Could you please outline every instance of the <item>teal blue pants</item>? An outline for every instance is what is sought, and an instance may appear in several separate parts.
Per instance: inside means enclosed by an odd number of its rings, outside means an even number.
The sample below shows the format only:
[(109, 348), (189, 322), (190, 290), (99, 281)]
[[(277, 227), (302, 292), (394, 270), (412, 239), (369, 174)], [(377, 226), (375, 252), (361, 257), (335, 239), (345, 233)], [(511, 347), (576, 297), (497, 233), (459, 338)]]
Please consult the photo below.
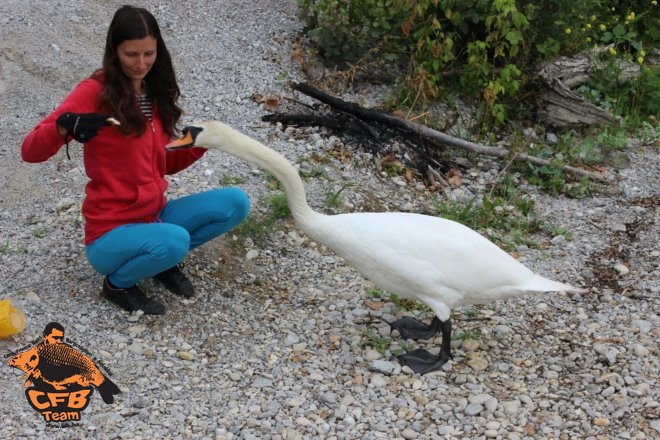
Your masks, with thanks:
[(141, 279), (151, 277), (172, 267), (184, 259), (189, 251), (229, 231), (245, 219), (248, 215), (250, 204), (245, 192), (238, 188), (222, 188), (182, 197), (168, 202), (160, 214), (158, 222), (127, 224), (111, 230), (86, 247), (86, 255), (91, 266), (99, 273), (107, 276), (113, 285), (120, 288), (132, 287)]

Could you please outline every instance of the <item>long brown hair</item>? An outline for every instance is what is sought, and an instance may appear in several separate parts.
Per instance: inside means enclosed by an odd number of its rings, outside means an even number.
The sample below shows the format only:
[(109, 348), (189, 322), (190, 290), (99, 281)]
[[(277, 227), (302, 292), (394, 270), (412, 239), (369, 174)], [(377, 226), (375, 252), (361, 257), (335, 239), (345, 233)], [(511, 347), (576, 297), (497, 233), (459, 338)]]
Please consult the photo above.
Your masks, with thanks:
[(174, 135), (182, 110), (177, 103), (180, 94), (171, 57), (162, 37), (158, 24), (154, 16), (146, 9), (126, 5), (117, 10), (109, 26), (103, 60), (103, 70), (94, 73), (92, 77), (104, 74), (105, 78), (103, 91), (100, 96), (100, 105), (121, 122), (121, 130), (126, 134), (140, 135), (145, 133), (147, 121), (140, 111), (136, 101), (131, 81), (123, 74), (117, 53), (117, 48), (123, 41), (144, 38), (152, 35), (157, 41), (157, 54), (155, 62), (144, 80), (147, 94), (158, 109), (158, 113), (164, 129), (170, 136)]

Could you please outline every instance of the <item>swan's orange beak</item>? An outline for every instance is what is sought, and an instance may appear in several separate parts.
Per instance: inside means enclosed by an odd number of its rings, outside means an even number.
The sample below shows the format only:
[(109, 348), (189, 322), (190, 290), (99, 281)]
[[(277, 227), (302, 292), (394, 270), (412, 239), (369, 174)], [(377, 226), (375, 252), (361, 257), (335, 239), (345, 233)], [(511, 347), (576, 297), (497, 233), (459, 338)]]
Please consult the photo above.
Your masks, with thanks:
[(189, 129), (183, 129), (183, 137), (175, 140), (165, 145), (165, 149), (169, 151), (190, 148), (194, 146), (195, 139), (194, 139), (192, 134)]

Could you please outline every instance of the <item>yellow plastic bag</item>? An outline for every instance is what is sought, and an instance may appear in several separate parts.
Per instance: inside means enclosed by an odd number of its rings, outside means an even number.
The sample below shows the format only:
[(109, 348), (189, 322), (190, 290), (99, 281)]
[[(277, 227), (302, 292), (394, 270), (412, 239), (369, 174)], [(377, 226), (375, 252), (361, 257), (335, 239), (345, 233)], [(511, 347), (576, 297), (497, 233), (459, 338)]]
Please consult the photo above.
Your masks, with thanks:
[(13, 306), (11, 299), (5, 299), (0, 301), (0, 338), (5, 338), (21, 332), (25, 326), (25, 316), (23, 311)]

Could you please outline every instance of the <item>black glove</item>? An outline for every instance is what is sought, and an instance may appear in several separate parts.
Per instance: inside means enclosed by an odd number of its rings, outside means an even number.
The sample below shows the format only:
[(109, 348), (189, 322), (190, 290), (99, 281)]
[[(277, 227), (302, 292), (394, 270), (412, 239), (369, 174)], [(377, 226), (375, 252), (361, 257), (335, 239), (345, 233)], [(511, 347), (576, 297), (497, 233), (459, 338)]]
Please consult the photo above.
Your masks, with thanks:
[(98, 134), (99, 130), (104, 126), (113, 125), (108, 120), (111, 116), (94, 113), (82, 114), (70, 113), (64, 113), (57, 118), (56, 123), (60, 126), (66, 129), (67, 133), (73, 137), (77, 141), (83, 143), (88, 141)]

